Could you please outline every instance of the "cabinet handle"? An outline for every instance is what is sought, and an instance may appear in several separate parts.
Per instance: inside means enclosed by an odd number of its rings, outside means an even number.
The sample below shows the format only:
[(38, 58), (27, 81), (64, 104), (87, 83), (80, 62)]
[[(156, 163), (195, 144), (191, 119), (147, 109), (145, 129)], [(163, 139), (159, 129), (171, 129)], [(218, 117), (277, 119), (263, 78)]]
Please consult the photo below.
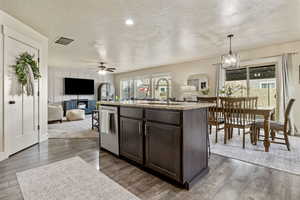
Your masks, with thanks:
[(137, 131), (139, 131), (139, 135), (142, 135), (141, 130), (141, 122), (139, 122), (139, 127), (138, 125), (139, 130)]
[(145, 136), (147, 136), (147, 124), (145, 122)]

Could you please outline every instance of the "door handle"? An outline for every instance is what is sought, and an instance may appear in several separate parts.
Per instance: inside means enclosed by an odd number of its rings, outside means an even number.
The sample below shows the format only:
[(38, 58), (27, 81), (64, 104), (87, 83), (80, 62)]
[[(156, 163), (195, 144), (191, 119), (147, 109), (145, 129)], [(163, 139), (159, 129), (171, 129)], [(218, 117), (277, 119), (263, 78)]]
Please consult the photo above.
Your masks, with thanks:
[(12, 100), (12, 101), (7, 102), (10, 104), (15, 104), (16, 102)]

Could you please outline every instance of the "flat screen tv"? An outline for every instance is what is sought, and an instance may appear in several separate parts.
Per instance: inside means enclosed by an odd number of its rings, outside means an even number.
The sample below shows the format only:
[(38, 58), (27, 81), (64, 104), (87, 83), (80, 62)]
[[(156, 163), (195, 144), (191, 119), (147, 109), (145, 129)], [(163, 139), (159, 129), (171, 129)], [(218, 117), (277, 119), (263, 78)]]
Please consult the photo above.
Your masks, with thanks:
[(64, 94), (67, 95), (94, 95), (94, 80), (88, 79), (69, 78), (64, 78)]

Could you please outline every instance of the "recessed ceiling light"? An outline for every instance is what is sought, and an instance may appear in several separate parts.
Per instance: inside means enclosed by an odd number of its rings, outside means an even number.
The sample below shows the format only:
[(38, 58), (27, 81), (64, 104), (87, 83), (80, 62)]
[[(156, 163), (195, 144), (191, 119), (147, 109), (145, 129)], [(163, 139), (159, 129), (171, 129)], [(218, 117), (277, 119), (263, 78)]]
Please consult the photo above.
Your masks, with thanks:
[(134, 23), (133, 19), (130, 18), (126, 20), (125, 23), (127, 26), (131, 26), (135, 24)]

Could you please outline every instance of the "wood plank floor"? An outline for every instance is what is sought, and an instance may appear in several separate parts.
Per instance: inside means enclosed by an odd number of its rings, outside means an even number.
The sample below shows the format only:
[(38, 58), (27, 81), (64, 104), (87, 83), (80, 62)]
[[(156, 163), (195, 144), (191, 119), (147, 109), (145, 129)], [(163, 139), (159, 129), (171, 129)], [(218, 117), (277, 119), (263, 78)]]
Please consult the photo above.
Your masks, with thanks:
[[(279, 199), (286, 200), (300, 200), (300, 176), (294, 175), (276, 170), (258, 166), (227, 158), (213, 154), (209, 162), (210, 170), (209, 174), (199, 182), (189, 191), (184, 190), (168, 183), (136, 167), (105, 152), (101, 152), (101, 171), (127, 189), (142, 199), (161, 200), (167, 200), (171, 199), (182, 200), (188, 199), (195, 200), (221, 199), (240, 200), (244, 199), (251, 200), (275, 200)], [(99, 170), (99, 154), (96, 140), (86, 139), (75, 139), (71, 140), (57, 139), (52, 139), (41, 144), (40, 149), (36, 146), (30, 148), (13, 156), (7, 160), (0, 162), (0, 200), (16, 200), (23, 199), (16, 177), (15, 173), (75, 156), (79, 156)]]

